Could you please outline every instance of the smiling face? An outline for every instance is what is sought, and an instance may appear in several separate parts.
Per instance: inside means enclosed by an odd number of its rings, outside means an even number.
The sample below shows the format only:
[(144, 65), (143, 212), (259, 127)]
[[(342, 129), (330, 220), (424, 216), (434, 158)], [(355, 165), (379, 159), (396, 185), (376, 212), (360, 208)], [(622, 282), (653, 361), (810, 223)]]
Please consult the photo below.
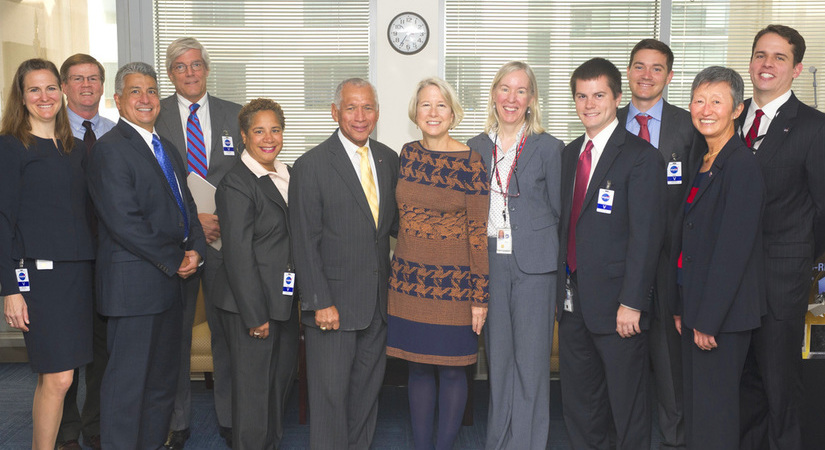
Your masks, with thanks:
[(644, 107), (644, 112), (651, 107), (661, 99), (663, 91), (673, 76), (673, 72), (667, 69), (667, 56), (659, 51), (651, 49), (643, 49), (636, 52), (630, 65), (627, 70), (627, 76), (634, 104), (637, 108)]
[[(169, 74), (170, 79), (174, 85), (177, 93), (192, 103), (199, 101), (207, 91), (207, 79), (209, 71), (206, 67), (200, 50), (196, 49), (190, 49), (185, 52), (175, 59), (171, 65), (172, 69)], [(177, 68), (184, 69), (180, 72)], [(191, 67), (194, 64), (196, 68)]]
[(252, 118), (249, 129), (241, 132), (245, 148), (252, 158), (268, 170), (275, 171), (274, 162), (282, 148), (283, 140), (283, 129), (274, 112), (270, 110), (263, 110), (256, 113)]
[(348, 140), (360, 147), (365, 145), (377, 122), (379, 116), (377, 104), (371, 87), (367, 85), (359, 86), (352, 84), (347, 84), (342, 87), (340, 108), (332, 103), (332, 117), (339, 125), (341, 131)]
[(103, 93), (103, 80), (97, 65), (89, 63), (72, 65), (68, 70), (67, 78), (67, 82), (62, 84), (63, 90), (66, 95), (68, 107), (75, 112), (83, 116), (87, 113), (94, 115), (98, 112), (99, 103)]
[(588, 137), (592, 138), (605, 128), (615, 119), (618, 106), (621, 100), (621, 94), (615, 97), (609, 86), (606, 75), (588, 80), (577, 79), (574, 98), (577, 115), (585, 127)]
[(523, 70), (518, 70), (508, 74), (502, 78), (496, 87), (494, 94), (495, 107), (498, 118), (499, 125), (506, 125), (517, 126), (524, 122), (528, 106), (529, 106), (533, 95), (530, 89), (530, 81), (527, 73)]
[(754, 95), (758, 104), (762, 106), (790, 90), (793, 80), (801, 74), (803, 68), (802, 63), (794, 64), (793, 59), (793, 47), (787, 40), (775, 33), (765, 33), (757, 42), (754, 47), (752, 56), (749, 66), (749, 72), (753, 87)]
[(23, 102), (29, 114), (30, 123), (36, 121), (46, 123), (53, 123), (58, 112), (62, 105), (62, 94), (59, 82), (56, 76), (51, 71), (44, 69), (32, 71), (26, 74), (23, 80), (23, 91), (24, 95)]
[(694, 126), (708, 141), (722, 139), (725, 143), (735, 133), (735, 120), (743, 110), (744, 106), (741, 102), (737, 108), (733, 108), (733, 99), (730, 85), (724, 81), (714, 83), (705, 83), (698, 86), (693, 92), (690, 107), (691, 118)]
[(415, 123), (422, 131), (423, 135), (433, 138), (438, 138), (444, 136), (449, 132), (454, 116), (452, 109), (441, 93), (439, 88), (434, 85), (428, 85), (419, 91), (417, 101), (416, 118)]
[(124, 77), (123, 82), (123, 91), (121, 95), (115, 94), (114, 97), (118, 110), (123, 118), (148, 131), (153, 133), (155, 121), (160, 111), (159, 98), (157, 84), (154, 78), (150, 76), (137, 73), (132, 73)]

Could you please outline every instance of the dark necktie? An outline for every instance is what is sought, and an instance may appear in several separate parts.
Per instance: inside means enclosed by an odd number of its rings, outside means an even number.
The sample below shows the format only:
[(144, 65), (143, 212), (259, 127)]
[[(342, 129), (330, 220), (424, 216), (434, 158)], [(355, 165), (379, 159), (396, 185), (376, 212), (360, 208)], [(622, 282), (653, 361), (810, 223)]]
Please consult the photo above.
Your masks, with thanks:
[(571, 273), (575, 271), (577, 264), (575, 238), (576, 223), (581, 212), (588, 184), (591, 167), (592, 156), (591, 152), (594, 146), (592, 141), (588, 141), (583, 152), (581, 154), (577, 164), (575, 183), (569, 225), (568, 242), (567, 259), (567, 263)]
[(175, 174), (171, 162), (164, 151), (158, 136), (153, 134), (152, 142), (154, 154), (163, 172), (172, 191), (181, 213), (183, 217), (185, 230), (185, 237), (188, 237), (189, 229), (189, 221)]
[(757, 139), (759, 129), (761, 122), (761, 117), (764, 116), (764, 112), (760, 109), (755, 110), (755, 117), (752, 125), (745, 137), (745, 142), (747, 146), (753, 150), (755, 150), (754, 145)]
[(207, 162), (203, 132), (198, 118), (196, 113), (201, 105), (194, 103), (190, 105), (190, 114), (187, 121), (187, 127), (186, 131), (187, 141), (187, 149), (188, 171), (197, 173), (200, 176), (205, 179), (207, 174)]
[(83, 140), (86, 146), (87, 154), (91, 151), (92, 147), (96, 141), (96, 136), (92, 129), (92, 123), (88, 120), (84, 120), (82, 124), (86, 131), (84, 132)]
[(648, 122), (651, 117), (643, 113), (636, 115), (635, 118), (640, 126), (640, 130), (638, 136), (648, 142), (650, 142), (650, 135), (648, 126)]

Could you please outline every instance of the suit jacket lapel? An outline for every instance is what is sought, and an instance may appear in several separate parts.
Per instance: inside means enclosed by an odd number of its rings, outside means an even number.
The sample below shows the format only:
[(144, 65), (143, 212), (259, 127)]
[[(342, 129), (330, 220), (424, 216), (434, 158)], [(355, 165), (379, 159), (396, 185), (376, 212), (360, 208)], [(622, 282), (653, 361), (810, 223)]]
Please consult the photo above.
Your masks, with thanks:
[(599, 159), (598, 163), (593, 172), (583, 203), (582, 212), (586, 211), (589, 205), (602, 183), (614, 160), (621, 152), (621, 147), (624, 143), (627, 132), (623, 126), (619, 124), (609, 139)]
[[(734, 148), (730, 140), (729, 140), (714, 160), (706, 178), (699, 188), (690, 205), (688, 205), (688, 210), (692, 209), (699, 201), (704, 194), (719, 176), (723, 169), (725, 162), (729, 157)], [(691, 179), (695, 181), (695, 176)], [(731, 139), (739, 139), (734, 137)]]
[[(229, 134), (229, 130), (222, 126), (226, 121), (224, 110), (217, 106), (216, 98), (209, 96), (209, 108), (211, 127), (211, 152), (208, 170), (212, 168), (215, 163), (224, 157), (223, 152), (223, 136)], [(233, 142), (233, 147), (237, 147), (238, 143)]]
[[(527, 137), (523, 150), (516, 163), (516, 171), (520, 167), (524, 168), (529, 167), (529, 161), (537, 152), (538, 145), (537, 140), (534, 135), (532, 135)], [(517, 194), (518, 184), (512, 180), (509, 187), (510, 194), (513, 195)], [(507, 182), (502, 179), (503, 184)]]
[(790, 98), (778, 109), (777, 114), (773, 119), (770, 124), (766, 134), (755, 154), (763, 166), (772, 160), (782, 147), (788, 133), (790, 133), (795, 124), (799, 103), (798, 99), (792, 94)]
[[(370, 221), (374, 224), (373, 217), (362, 186), (356, 173), (352, 162), (341, 143), (336, 130), (331, 138), (329, 150), (332, 155), (332, 165), (353, 195), (364, 213), (369, 217)], [(382, 194), (386, 194), (390, 190), (381, 190)], [(380, 217), (381, 205), (379, 205), (379, 221)], [(376, 158), (376, 166), (378, 166), (378, 162)]]
[[(143, 157), (146, 158), (152, 168), (164, 181), (163, 185), (169, 196), (176, 202), (177, 201), (155, 155), (153, 149), (148, 147), (142, 136), (128, 124), (121, 120), (118, 124), (124, 137), (129, 143), (133, 150)], [(169, 157), (168, 149), (163, 148), (171, 163), (174, 164), (170, 155)]]
[(288, 209), (285, 200), (269, 176), (266, 175), (261, 177), (256, 177), (256, 182), (267, 198), (277, 205), (286, 213)]
[[(379, 196), (379, 210), (378, 225), (382, 224), (386, 221), (389, 214), (394, 216), (395, 211), (388, 211), (389, 197), (392, 192), (392, 172), (387, 162), (374, 151), (372, 154), (375, 164), (376, 172), (376, 176), (378, 180)], [(371, 144), (371, 149), (376, 148), (374, 140)]]
[(186, 160), (187, 149), (186, 145), (186, 141), (176, 95), (175, 93), (171, 96), (164, 100), (166, 114), (161, 114), (160, 118), (163, 122), (164, 126), (171, 131), (170, 137), (171, 135), (173, 138), (172, 143), (177, 147), (183, 159)]
[[(666, 102), (663, 103), (662, 117), (659, 136), (659, 144), (658, 148), (666, 163), (673, 160), (673, 155), (669, 154), (666, 154), (667, 149), (673, 148), (676, 144), (675, 139), (678, 134), (676, 132), (678, 124), (676, 118), (676, 112), (672, 106)], [(683, 161), (682, 164), (687, 164), (687, 161)]]

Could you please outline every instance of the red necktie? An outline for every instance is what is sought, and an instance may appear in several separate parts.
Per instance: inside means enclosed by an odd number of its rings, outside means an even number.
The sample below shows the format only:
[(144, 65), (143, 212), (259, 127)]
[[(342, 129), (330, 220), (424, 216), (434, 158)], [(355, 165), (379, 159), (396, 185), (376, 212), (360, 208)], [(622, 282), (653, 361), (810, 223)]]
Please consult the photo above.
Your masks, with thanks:
[(576, 262), (575, 231), (577, 221), (582, 209), (584, 199), (587, 189), (591, 167), (591, 151), (594, 146), (592, 141), (588, 141), (583, 152), (581, 154), (577, 164), (576, 174), (569, 226), (568, 240), (567, 263), (571, 273), (576, 270)]
[(752, 125), (745, 137), (745, 143), (749, 148), (754, 149), (753, 145), (755, 142), (758, 135), (758, 131), (761, 123), (761, 118), (765, 113), (760, 109), (755, 110), (755, 117)]
[(640, 130), (638, 136), (648, 142), (650, 142), (650, 135), (648, 126), (648, 122), (651, 117), (643, 113), (638, 114), (634, 117), (640, 125)]

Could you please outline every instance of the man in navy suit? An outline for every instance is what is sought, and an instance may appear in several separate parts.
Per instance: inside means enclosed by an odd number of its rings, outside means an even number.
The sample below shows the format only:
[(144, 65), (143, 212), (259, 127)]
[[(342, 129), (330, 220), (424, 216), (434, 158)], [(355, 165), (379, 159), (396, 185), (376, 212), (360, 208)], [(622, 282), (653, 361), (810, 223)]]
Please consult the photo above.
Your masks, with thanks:
[(115, 81), (115, 99), (121, 118), (115, 127), (96, 142), (88, 168), (89, 188), (99, 219), (97, 266), (97, 299), (99, 312), (109, 318), (107, 333), (109, 360), (101, 386), (101, 419), (102, 447), (109, 449), (158, 449), (164, 443), (172, 410), (180, 358), (182, 308), (181, 281), (196, 273), (205, 251), (206, 243), (193, 200), (185, 182), (186, 173), (180, 157), (172, 144), (154, 134), (154, 124), (160, 109), (156, 72), (146, 63), (129, 63), (119, 69)]
[[(240, 159), (243, 147), (238, 120), (241, 105), (224, 100), (207, 93), (207, 78), (210, 72), (210, 55), (200, 42), (191, 37), (183, 37), (172, 42), (166, 50), (166, 66), (167, 74), (175, 87), (175, 94), (160, 100), (160, 112), (156, 124), (157, 134), (173, 143), (186, 163), (189, 173), (194, 172), (216, 187), (224, 176)], [(222, 259), (222, 253), (210, 244), (204, 256), (203, 270), (184, 282), (184, 312), (179, 380), (166, 448), (172, 450), (181, 450), (190, 435), (191, 407), (190, 359), (193, 324), (199, 290), (202, 282), (205, 312), (211, 336), (211, 347), (214, 370), (214, 385), (213, 394), (220, 435), (231, 444), (231, 376), (228, 349), (223, 328), (216, 312), (213, 299), (214, 285)], [(211, 244), (220, 238), (220, 224), (214, 210), (198, 212), (198, 218), (203, 228), (207, 243)]]
[(742, 381), (741, 398), (741, 449), (797, 450), (802, 448), (800, 409), (802, 391), (801, 372), (801, 346), (810, 285), (811, 268), (816, 257), (822, 254), (825, 242), (825, 175), (825, 115), (799, 101), (790, 88), (801, 72), (806, 40), (794, 29), (781, 25), (769, 25), (754, 37), (749, 72), (753, 86), (753, 98), (745, 101), (745, 113), (739, 117), (739, 130), (745, 142), (754, 152), (761, 167), (766, 189), (766, 204), (763, 217), (763, 239), (765, 250), (765, 278), (768, 307), (760, 328), (754, 331)]
[(664, 163), (658, 151), (646, 141), (626, 131), (615, 117), (621, 97), (621, 74), (611, 62), (601, 58), (594, 58), (582, 64), (572, 73), (571, 86), (578, 115), (587, 133), (564, 148), (562, 155), (562, 205), (559, 261), (560, 272), (558, 299), (561, 387), (565, 422), (573, 448), (608, 449), (611, 417), (616, 426), (616, 449), (650, 449), (650, 411), (647, 391), (649, 364), (647, 332), (650, 312), (649, 291), (654, 279), (664, 231)]
[(690, 183), (690, 177), (699, 165), (701, 154), (693, 148), (696, 133), (688, 112), (665, 101), (663, 97), (664, 90), (673, 77), (674, 56), (670, 48), (663, 42), (653, 39), (642, 39), (632, 49), (627, 70), (628, 83), (631, 93), (631, 101), (617, 112), (618, 122), (630, 132), (646, 140), (659, 150), (666, 163), (666, 172), (660, 175), (667, 179), (666, 189), (667, 217), (664, 244), (660, 254), (656, 278), (652, 291), (653, 299), (650, 321), (650, 355), (658, 403), (657, 415), (662, 436), (662, 448), (685, 448), (682, 396), (682, 366), (679, 334), (676, 330), (669, 304), (667, 284), (670, 255), (670, 245), (675, 219), (683, 205), (684, 194)]
[(378, 120), (378, 104), (373, 85), (362, 79), (354, 78), (340, 82), (330, 111), (339, 128), (326, 141), (307, 152), (296, 161), (291, 174), (289, 194), (290, 219), (297, 282), (301, 291), (302, 321), (305, 328), (310, 412), (310, 448), (315, 449), (368, 449), (372, 441), (377, 419), (378, 397), (384, 374), (386, 357), (387, 303), (389, 272), (390, 234), (397, 234), (398, 218), (395, 195), (399, 166), (398, 155), (387, 146), (369, 138)]

